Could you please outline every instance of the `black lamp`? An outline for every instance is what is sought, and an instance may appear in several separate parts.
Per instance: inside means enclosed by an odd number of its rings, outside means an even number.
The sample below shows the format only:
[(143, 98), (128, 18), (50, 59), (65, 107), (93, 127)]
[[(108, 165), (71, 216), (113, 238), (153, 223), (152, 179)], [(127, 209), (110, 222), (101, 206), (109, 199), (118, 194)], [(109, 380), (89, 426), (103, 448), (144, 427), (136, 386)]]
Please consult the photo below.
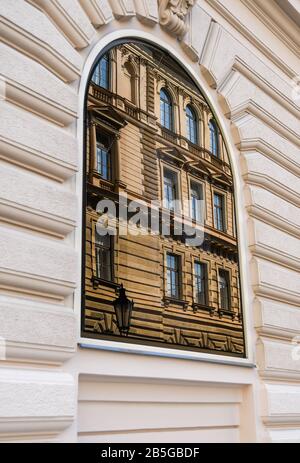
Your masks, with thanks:
[(132, 310), (135, 303), (127, 298), (125, 289), (122, 283), (118, 289), (118, 298), (115, 299), (113, 303), (117, 321), (118, 328), (121, 335), (127, 336), (129, 331), (131, 319)]

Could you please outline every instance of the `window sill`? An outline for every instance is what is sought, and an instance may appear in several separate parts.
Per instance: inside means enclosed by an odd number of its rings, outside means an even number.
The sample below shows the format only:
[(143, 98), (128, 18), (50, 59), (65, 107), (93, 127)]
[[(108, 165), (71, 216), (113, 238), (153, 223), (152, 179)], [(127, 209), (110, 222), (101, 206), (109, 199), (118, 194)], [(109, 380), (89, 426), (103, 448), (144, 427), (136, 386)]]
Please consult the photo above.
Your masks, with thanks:
[(114, 184), (113, 180), (106, 179), (96, 170), (93, 171), (93, 176), (96, 178), (109, 185), (113, 185)]
[(163, 300), (164, 304), (164, 305), (166, 308), (170, 306), (170, 305), (174, 305), (182, 307), (185, 312), (188, 308), (188, 303), (187, 301), (172, 297), (165, 296)]
[(222, 316), (227, 316), (232, 318), (233, 322), (237, 317), (240, 321), (240, 314), (237, 313), (231, 310), (219, 309), (218, 313), (220, 318), (224, 317)]
[(100, 286), (104, 286), (112, 288), (117, 289), (121, 286), (120, 285), (113, 281), (111, 281), (99, 278), (95, 276), (92, 276), (91, 280), (93, 285), (93, 288), (96, 289)]
[(206, 311), (210, 313), (210, 316), (213, 316), (215, 313), (216, 309), (212, 307), (198, 303), (194, 302), (192, 306), (193, 308), (194, 313), (195, 313), (199, 310)]

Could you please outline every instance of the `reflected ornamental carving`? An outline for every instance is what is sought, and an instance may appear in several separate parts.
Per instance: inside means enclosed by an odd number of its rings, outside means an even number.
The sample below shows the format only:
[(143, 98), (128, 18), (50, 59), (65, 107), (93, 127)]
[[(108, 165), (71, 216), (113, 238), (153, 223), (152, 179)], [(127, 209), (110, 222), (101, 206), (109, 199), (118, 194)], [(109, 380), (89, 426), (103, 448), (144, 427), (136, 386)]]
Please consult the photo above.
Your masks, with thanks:
[(180, 38), (182, 38), (187, 31), (188, 27), (186, 23), (186, 18), (189, 11), (194, 5), (196, 2), (196, 0), (159, 0), (159, 12), (160, 24), (165, 27), (173, 34)]

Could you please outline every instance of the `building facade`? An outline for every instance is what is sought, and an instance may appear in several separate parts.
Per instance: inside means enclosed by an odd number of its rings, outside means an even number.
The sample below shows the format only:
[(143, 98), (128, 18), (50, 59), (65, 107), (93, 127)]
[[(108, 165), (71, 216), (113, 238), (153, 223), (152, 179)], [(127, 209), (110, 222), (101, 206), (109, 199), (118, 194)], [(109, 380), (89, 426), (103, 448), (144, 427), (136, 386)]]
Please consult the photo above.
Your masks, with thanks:
[[(1, 90), (0, 245), (0, 440), (16, 442), (242, 442), (300, 442), (299, 280), (299, 144), (299, 8), (295, 0), (91, 0), (2, 0)], [(120, 192), (128, 199), (149, 202), (157, 197), (163, 213), (172, 209), (174, 196), (186, 208), (187, 218), (194, 226), (203, 212), (195, 206), (204, 191), (205, 217), (200, 227), (208, 245), (188, 248), (174, 233), (136, 237), (115, 235), (114, 248), (98, 235), (97, 223), (110, 227), (116, 224), (106, 210), (97, 208), (100, 196), (111, 198), (115, 204)], [(121, 324), (116, 315), (124, 289), (132, 308), (130, 323)], [(194, 264), (207, 264), (207, 292), (195, 291), (202, 288), (201, 269)], [(173, 225), (180, 214), (175, 210), (170, 213)], [(95, 67), (102, 57), (101, 69)], [(159, 66), (156, 50), (161, 53)]]

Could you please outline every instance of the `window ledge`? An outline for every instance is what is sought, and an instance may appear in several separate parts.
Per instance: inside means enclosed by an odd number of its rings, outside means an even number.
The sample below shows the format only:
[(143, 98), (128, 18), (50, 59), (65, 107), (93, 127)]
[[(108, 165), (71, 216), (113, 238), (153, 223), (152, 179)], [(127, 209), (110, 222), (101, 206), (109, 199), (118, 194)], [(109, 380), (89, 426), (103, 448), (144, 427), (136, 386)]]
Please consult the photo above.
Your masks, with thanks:
[(192, 306), (193, 308), (194, 313), (195, 313), (199, 310), (203, 310), (209, 312), (212, 317), (215, 313), (216, 309), (212, 307), (198, 303), (194, 302)]
[(166, 296), (163, 300), (164, 304), (165, 307), (169, 307), (169, 305), (174, 305), (181, 306), (185, 312), (188, 308), (188, 303), (187, 301), (175, 298)]
[(221, 319), (224, 315), (227, 316), (231, 317), (233, 321), (234, 321), (237, 317), (240, 322), (241, 317), (239, 313), (237, 313), (232, 310), (219, 309), (218, 314), (219, 312), (219, 316)]
[(100, 286), (104, 286), (116, 289), (117, 289), (121, 286), (119, 284), (113, 281), (111, 281), (99, 278), (95, 276), (92, 276), (91, 280), (93, 285), (93, 288), (96, 289)]

